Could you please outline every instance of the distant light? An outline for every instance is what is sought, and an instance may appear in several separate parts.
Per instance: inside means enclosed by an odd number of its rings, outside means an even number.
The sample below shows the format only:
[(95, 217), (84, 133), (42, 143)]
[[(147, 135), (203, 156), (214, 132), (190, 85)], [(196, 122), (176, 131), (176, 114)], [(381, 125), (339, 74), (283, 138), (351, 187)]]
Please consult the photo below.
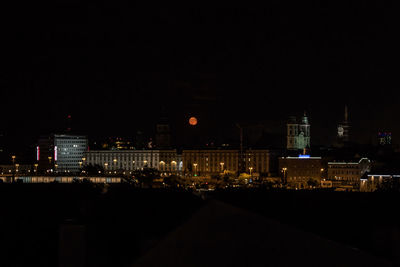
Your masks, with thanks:
[(310, 158), (310, 155), (299, 155), (299, 158)]
[(198, 121), (196, 117), (191, 117), (189, 120), (189, 124), (193, 126), (197, 125)]

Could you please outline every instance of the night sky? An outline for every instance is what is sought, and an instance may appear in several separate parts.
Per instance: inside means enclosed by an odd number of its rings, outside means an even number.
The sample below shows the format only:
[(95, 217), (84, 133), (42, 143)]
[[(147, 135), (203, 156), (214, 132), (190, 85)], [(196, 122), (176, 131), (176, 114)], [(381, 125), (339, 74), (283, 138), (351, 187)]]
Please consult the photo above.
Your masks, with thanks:
[(392, 131), (394, 142), (399, 144), (400, 128), (398, 123), (399, 51), (397, 10), (382, 1), (361, 5), (340, 5), (335, 1), (323, 1), (319, 4), (294, 3), (283, 5), (271, 1), (267, 6), (251, 9), (191, 9), (187, 10), (167, 9), (141, 9), (113, 1), (94, 3), (71, 1), (56, 1), (49, 5), (35, 2), (23, 8), (15, 6), (3, 11), (2, 53), (0, 79), (1, 93), (1, 130), (15, 142), (30, 146), (42, 134), (59, 131), (65, 127), (65, 116), (72, 114), (74, 131), (92, 136), (112, 135), (130, 136), (140, 129), (150, 133), (161, 114), (167, 114), (179, 142), (185, 134), (189, 116), (199, 117), (199, 134), (212, 140), (237, 138), (235, 123), (262, 128), (271, 133), (285, 134), (283, 126), (288, 115), (301, 115), (305, 109), (310, 117), (313, 144), (329, 144), (335, 137), (337, 123), (343, 119), (344, 104), (348, 104), (355, 140), (366, 144), (374, 139), (378, 130)]

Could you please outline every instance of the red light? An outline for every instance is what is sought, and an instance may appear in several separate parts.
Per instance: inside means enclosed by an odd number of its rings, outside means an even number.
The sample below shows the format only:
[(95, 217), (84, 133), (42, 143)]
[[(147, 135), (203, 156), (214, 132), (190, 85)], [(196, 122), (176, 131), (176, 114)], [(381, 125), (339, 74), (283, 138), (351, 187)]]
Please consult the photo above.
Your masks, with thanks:
[(68, 119), (72, 118), (71, 117), (71, 115), (68, 115)]

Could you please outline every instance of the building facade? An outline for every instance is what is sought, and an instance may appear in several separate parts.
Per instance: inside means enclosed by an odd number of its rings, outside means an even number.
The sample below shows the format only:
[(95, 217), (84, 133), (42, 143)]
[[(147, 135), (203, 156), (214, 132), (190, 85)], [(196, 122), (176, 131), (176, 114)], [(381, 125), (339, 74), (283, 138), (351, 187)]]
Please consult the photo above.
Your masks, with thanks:
[(158, 170), (165, 174), (179, 173), (182, 169), (182, 161), (176, 150), (94, 150), (85, 152), (85, 158), (84, 165), (95, 165), (102, 166), (106, 172), (128, 171), (141, 170), (145, 168), (153, 168)]
[(319, 186), (321, 183), (321, 181), (326, 175), (325, 165), (321, 157), (300, 156), (298, 157), (283, 157), (279, 158), (279, 168), (281, 172), (283, 185), (284, 183), (290, 188), (295, 189), (306, 189), (315, 186)]
[(310, 125), (308, 119), (308, 118), (305, 113), (304, 113), (303, 117), (302, 117), (300, 122), (297, 121), (296, 117), (290, 117), (287, 123), (287, 149), (290, 150), (300, 150), (309, 149), (310, 147), (310, 138), (311, 140), (310, 131)]
[[(230, 173), (234, 174), (239, 172), (239, 166), (240, 154), (239, 150), (231, 150), (215, 149), (213, 150), (183, 150), (182, 156), (183, 164), (183, 171), (185, 175), (194, 176), (200, 176), (209, 177), (213, 175), (217, 175), (223, 173)], [(270, 154), (269, 150), (246, 150), (243, 154), (243, 159), (246, 172), (255, 175), (267, 175), (270, 171)]]
[(55, 134), (56, 135), (45, 136), (39, 139), (37, 149), (37, 158), (39, 171), (44, 172), (67, 172), (76, 173), (81, 171), (84, 155), (88, 148), (88, 140), (86, 136), (77, 135)]
[(360, 186), (360, 179), (365, 173), (370, 171), (371, 164), (370, 160), (366, 158), (362, 158), (357, 162), (328, 162), (328, 180), (332, 182), (334, 186), (351, 186), (355, 189), (358, 189)]
[(400, 175), (398, 174), (368, 174), (361, 178), (360, 185), (360, 191), (363, 192), (373, 192), (381, 188), (392, 190), (396, 188), (398, 192), (399, 187)]

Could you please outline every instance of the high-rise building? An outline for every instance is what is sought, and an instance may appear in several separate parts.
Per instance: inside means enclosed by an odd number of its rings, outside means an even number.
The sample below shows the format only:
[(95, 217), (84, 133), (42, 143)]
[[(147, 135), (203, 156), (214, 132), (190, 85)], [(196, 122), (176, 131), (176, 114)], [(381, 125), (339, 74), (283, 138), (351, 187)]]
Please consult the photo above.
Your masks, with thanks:
[(300, 122), (297, 122), (297, 120), (295, 116), (290, 117), (287, 123), (287, 149), (290, 150), (302, 150), (302, 151), (310, 148), (310, 125), (305, 112), (302, 118), (301, 116), (301, 118)]
[(39, 171), (44, 172), (65, 172), (76, 173), (80, 171), (82, 167), (84, 159), (84, 154), (87, 150), (88, 146), (88, 141), (86, 136), (77, 135), (53, 134), (54, 135), (44, 136), (39, 139), (37, 149), (37, 158)]
[(348, 110), (347, 106), (345, 106), (344, 115), (344, 121), (339, 123), (337, 129), (337, 133), (338, 141), (341, 143), (345, 143), (350, 141), (350, 123), (348, 117)]

